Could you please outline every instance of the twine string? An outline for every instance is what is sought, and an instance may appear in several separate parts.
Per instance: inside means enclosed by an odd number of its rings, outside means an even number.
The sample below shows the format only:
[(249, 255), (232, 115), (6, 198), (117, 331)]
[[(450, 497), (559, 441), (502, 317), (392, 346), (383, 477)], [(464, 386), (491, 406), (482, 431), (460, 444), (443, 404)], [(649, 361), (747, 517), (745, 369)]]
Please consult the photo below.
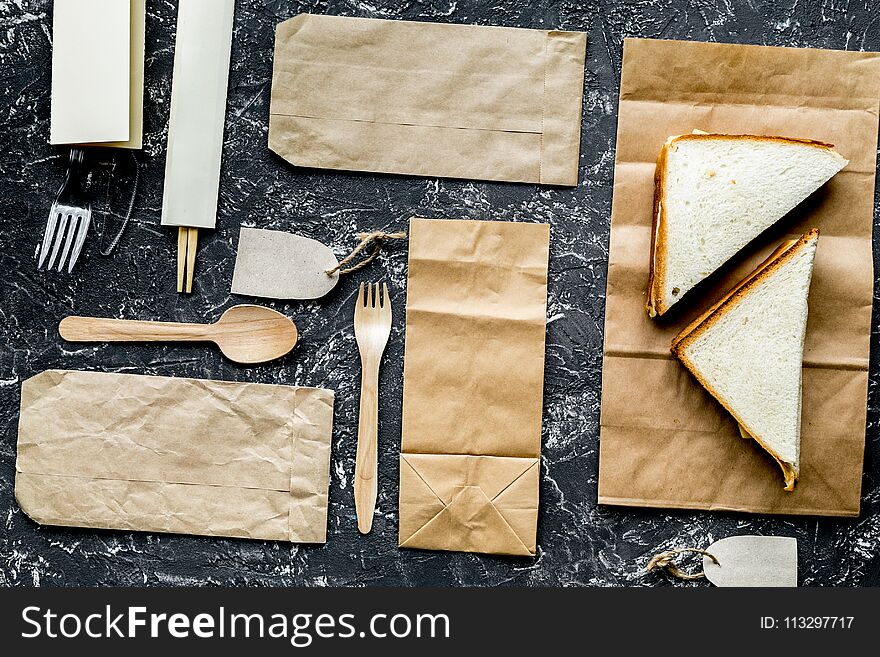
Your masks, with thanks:
[(713, 555), (707, 551), (695, 548), (684, 548), (663, 552), (654, 556), (648, 564), (646, 570), (650, 572), (656, 570), (664, 570), (671, 576), (683, 581), (689, 581), (701, 579), (705, 577), (705, 573), (701, 571), (697, 573), (691, 573), (681, 570), (672, 559), (677, 555), (684, 553), (698, 553), (711, 559), (716, 565), (720, 566), (718, 559)]
[[(329, 276), (337, 273), (344, 275), (360, 270), (375, 260), (379, 255), (382, 249), (383, 242), (388, 239), (404, 239), (408, 236), (406, 232), (399, 232), (389, 233), (382, 231), (375, 231), (371, 232), (358, 234), (359, 243), (352, 251), (349, 255), (344, 258), (334, 267), (324, 271)], [(370, 243), (374, 244), (373, 248), (367, 256), (356, 264), (346, 268), (345, 266), (358, 256)]]

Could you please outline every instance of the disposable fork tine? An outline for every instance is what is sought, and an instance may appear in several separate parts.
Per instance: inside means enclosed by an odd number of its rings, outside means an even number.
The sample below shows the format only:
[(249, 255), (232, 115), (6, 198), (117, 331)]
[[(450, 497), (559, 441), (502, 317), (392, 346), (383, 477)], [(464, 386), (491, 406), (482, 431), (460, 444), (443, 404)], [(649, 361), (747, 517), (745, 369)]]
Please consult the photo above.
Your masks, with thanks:
[(77, 261), (82, 250), (87, 233), (90, 226), (91, 217), (87, 214), (82, 216), (81, 215), (68, 267), (68, 274), (72, 271), (73, 267)]
[(49, 215), (40, 252), (38, 264), (38, 268), (42, 267), (51, 249), (53, 238), (58, 221), (59, 215), (54, 204), (53, 205), (49, 213)]
[(57, 268), (58, 271), (62, 271), (65, 263), (70, 252), (72, 245), (75, 240), (75, 235), (79, 218), (78, 215), (69, 215), (66, 234), (63, 239), (64, 243), (62, 248), (61, 255)]
[(52, 269), (62, 245), (63, 239), (66, 233), (66, 228), (69, 221), (70, 215), (65, 212), (61, 214), (51, 254), (47, 267), (48, 269)]

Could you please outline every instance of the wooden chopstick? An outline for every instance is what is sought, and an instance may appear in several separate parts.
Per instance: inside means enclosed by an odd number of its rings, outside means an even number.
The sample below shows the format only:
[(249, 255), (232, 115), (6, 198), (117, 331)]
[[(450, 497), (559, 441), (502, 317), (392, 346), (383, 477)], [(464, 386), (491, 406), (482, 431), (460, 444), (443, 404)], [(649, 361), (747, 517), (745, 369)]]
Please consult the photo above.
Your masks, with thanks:
[(177, 292), (182, 293), (184, 289), (186, 258), (187, 235), (188, 231), (188, 227), (179, 227), (178, 235), (177, 254)]
[(195, 261), (198, 241), (198, 228), (180, 226), (178, 232), (177, 289), (178, 293), (186, 292), (191, 294), (193, 285)]
[(194, 228), (190, 227), (188, 232), (187, 255), (187, 261), (186, 266), (187, 272), (186, 293), (191, 293), (193, 284), (195, 262), (198, 239), (198, 228)]

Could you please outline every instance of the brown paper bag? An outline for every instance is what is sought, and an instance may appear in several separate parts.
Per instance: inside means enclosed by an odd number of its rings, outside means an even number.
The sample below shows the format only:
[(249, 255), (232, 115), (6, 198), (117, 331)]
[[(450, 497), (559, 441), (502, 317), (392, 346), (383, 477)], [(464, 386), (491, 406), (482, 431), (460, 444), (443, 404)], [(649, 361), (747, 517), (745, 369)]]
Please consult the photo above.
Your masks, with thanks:
[(269, 148), (291, 163), (307, 167), (574, 186), (577, 185), (586, 36), (582, 33), (369, 19), (301, 14), (277, 26), (269, 128)]
[(416, 219), (411, 219), (406, 325), (406, 337), (400, 477), (400, 547), (522, 555), (535, 555), (538, 502), (549, 244), (549, 226), (544, 224)]
[(326, 535), (333, 392), (321, 389), (163, 377), (51, 370), (23, 382), (16, 468), (15, 495), (23, 511), (39, 524), (220, 536), (314, 543), (326, 542)]
[[(600, 446), (599, 503), (606, 504), (793, 514), (858, 516), (863, 463), (873, 274), (872, 219), (880, 89), (880, 55), (863, 53), (629, 39), (624, 45), (607, 294)], [(755, 242), (660, 321), (650, 320), (644, 310), (649, 261), (654, 162), (667, 136), (693, 131), (765, 134), (815, 139), (832, 143), (851, 163), (821, 190)], [(814, 226), (821, 229), (810, 296), (804, 360), (801, 475), (794, 492), (785, 493), (777, 464), (753, 441), (741, 439), (735, 422), (669, 353), (670, 342), (680, 329), (756, 266), (787, 236), (797, 236)]]

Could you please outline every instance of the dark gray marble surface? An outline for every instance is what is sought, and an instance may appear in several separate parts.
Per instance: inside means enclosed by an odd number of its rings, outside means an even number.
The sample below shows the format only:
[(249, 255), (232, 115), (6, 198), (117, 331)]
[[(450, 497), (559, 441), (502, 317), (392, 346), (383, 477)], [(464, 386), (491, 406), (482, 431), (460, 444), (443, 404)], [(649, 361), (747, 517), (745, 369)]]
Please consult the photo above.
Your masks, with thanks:
[[(643, 573), (647, 558), (657, 546), (704, 545), (733, 533), (773, 533), (798, 537), (803, 585), (880, 585), (880, 490), (876, 352), (872, 356), (867, 451), (861, 517), (851, 521), (601, 508), (596, 505), (601, 354), (617, 98), (623, 37), (634, 36), (880, 51), (880, 9), (875, 0), (700, 1), (668, 0), (407, 0), (238, 0), (217, 229), (200, 243), (195, 294), (175, 294), (175, 238), (159, 225), (177, 2), (148, 0), (144, 173), (132, 223), (112, 259), (98, 256), (94, 236), (73, 276), (37, 273), (33, 255), (64, 166), (64, 153), (48, 145), (52, 2), (48, 0), (0, 0), (0, 201), (2, 205), (0, 322), (0, 585), (667, 585), (665, 578)], [(289, 230), (329, 243), (340, 255), (353, 245), (355, 232), (366, 229), (401, 229), (411, 215), (550, 222), (553, 227), (538, 556), (531, 560), (396, 549), (397, 453), (399, 449), (406, 263), (406, 247), (391, 248), (373, 268), (351, 277), (321, 302), (273, 304), (295, 318), (303, 338), (293, 353), (277, 364), (255, 368), (236, 367), (207, 347), (80, 346), (61, 343), (55, 327), (66, 314), (205, 321), (239, 300), (228, 294), (239, 225)], [(38, 527), (19, 510), (13, 497), (17, 413), (21, 381), (46, 368), (90, 369), (322, 386), (337, 390), (328, 544), (317, 547), (275, 543)], [(580, 185), (571, 191), (533, 186), (295, 170), (266, 149), (274, 24), (303, 12), (587, 31), (589, 36)], [(352, 497), (359, 364), (351, 323), (351, 306), (358, 281), (386, 278), (394, 291), (395, 325), (381, 378), (384, 394), (380, 423), (380, 492), (373, 534), (363, 538), (356, 530)]]

